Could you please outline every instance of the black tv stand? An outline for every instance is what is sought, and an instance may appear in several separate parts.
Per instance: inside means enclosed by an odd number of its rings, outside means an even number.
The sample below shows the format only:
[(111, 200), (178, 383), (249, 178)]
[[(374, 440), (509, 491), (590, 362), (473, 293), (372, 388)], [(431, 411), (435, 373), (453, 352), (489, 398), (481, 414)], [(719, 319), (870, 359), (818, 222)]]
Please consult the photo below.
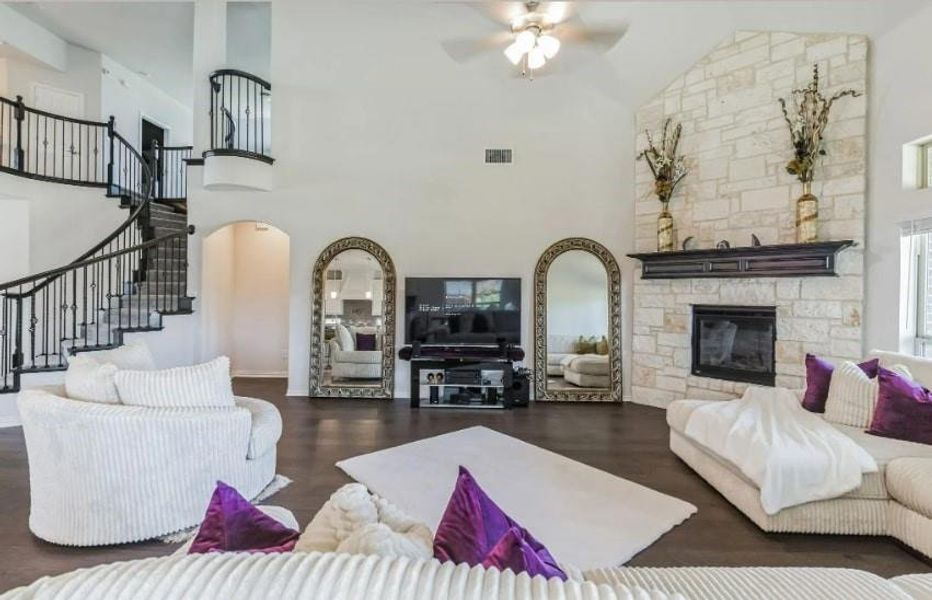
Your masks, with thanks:
[(481, 346), (431, 346), (417, 344), (404, 347), (399, 351), (399, 358), (411, 361), (411, 408), (449, 408), (510, 409), (515, 405), (513, 384), (514, 362), (522, 360), (525, 354), (520, 347), (504, 344)]

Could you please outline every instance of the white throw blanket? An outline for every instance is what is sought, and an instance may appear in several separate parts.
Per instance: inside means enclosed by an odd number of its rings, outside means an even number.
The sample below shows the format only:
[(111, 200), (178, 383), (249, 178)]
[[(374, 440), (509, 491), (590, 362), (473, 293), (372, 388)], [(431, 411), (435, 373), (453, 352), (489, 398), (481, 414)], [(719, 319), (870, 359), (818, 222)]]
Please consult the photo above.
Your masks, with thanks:
[(705, 405), (694, 410), (686, 424), (685, 435), (738, 467), (761, 490), (761, 504), (766, 514), (773, 515), (785, 508), (813, 501), (837, 497), (860, 487), (863, 473), (877, 472), (878, 467), (871, 455), (849, 438), (824, 421), (821, 417), (804, 409), (793, 391), (781, 388), (749, 387), (742, 399)]

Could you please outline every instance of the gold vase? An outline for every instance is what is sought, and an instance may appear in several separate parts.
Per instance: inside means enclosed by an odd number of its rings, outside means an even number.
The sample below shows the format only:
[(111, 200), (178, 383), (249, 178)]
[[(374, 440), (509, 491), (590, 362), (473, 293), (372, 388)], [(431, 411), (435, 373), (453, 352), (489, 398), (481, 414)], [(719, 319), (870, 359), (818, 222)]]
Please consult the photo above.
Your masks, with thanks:
[(668, 202), (662, 202), (663, 208), (658, 218), (657, 227), (657, 243), (659, 252), (665, 252), (675, 250), (675, 234), (673, 217), (668, 210)]
[(803, 182), (803, 195), (797, 199), (796, 206), (796, 219), (797, 243), (810, 243), (818, 241), (818, 198), (811, 193), (811, 182)]

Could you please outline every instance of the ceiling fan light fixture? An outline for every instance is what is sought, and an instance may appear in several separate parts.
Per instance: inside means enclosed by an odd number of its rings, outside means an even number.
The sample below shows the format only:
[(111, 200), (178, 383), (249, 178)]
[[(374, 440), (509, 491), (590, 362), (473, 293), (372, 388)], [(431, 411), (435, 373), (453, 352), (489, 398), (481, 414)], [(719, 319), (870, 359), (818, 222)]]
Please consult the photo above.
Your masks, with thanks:
[(505, 55), (512, 64), (516, 65), (520, 63), (523, 58), (525, 51), (515, 42), (507, 47), (504, 52)]
[(523, 53), (531, 51), (535, 46), (537, 39), (537, 35), (529, 29), (523, 31), (517, 35), (514, 45)]
[(543, 49), (538, 46), (532, 49), (528, 52), (527, 67), (533, 70), (543, 67), (547, 58)]
[(552, 59), (559, 52), (561, 45), (560, 41), (556, 37), (548, 35), (543, 35), (538, 38), (537, 43), (538, 47), (542, 50), (547, 59)]

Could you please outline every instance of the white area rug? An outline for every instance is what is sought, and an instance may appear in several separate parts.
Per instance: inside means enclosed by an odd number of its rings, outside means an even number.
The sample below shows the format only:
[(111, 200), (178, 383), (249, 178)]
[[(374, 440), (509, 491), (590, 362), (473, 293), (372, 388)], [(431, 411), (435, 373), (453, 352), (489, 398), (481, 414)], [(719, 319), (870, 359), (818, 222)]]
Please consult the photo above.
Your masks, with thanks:
[(484, 427), (474, 427), (337, 462), (336, 466), (377, 494), (383, 496), (435, 530), (452, 492), (460, 464), (469, 469), (480, 485), (498, 505), (548, 547), (558, 561), (585, 569), (617, 566), (624, 563), (698, 510), (691, 504)]

